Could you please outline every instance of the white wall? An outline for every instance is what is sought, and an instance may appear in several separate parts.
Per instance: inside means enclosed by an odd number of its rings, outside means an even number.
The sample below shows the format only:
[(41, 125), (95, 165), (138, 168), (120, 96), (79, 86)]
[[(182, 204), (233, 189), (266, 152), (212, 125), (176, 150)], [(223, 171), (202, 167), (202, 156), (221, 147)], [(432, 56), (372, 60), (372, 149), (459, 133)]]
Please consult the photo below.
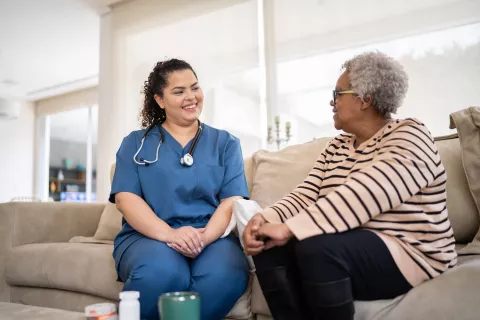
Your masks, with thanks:
[(0, 203), (10, 201), (12, 197), (21, 196), (33, 196), (34, 147), (35, 112), (33, 103), (23, 102), (19, 117), (14, 120), (0, 120)]

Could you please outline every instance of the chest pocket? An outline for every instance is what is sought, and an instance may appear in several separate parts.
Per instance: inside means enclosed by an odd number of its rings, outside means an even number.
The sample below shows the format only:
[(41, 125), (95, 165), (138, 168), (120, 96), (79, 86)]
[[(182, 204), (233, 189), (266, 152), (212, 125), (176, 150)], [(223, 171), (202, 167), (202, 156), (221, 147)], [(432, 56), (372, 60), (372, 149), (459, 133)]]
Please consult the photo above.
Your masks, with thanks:
[(225, 172), (225, 168), (220, 166), (214, 165), (203, 164), (199, 164), (195, 166), (197, 181), (197, 185), (193, 195), (194, 199), (205, 199), (212, 200), (216, 198), (222, 186)]

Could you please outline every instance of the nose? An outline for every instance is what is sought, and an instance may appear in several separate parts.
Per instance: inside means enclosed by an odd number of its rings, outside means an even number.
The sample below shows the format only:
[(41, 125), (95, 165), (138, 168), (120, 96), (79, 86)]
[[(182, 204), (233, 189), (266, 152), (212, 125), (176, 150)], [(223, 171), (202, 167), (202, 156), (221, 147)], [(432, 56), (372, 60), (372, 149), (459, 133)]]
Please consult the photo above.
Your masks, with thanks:
[(330, 104), (332, 107), (335, 106), (333, 99), (332, 101), (331, 99)]
[(189, 94), (188, 99), (191, 100), (195, 100), (196, 98), (195, 93), (193, 91), (189, 91)]

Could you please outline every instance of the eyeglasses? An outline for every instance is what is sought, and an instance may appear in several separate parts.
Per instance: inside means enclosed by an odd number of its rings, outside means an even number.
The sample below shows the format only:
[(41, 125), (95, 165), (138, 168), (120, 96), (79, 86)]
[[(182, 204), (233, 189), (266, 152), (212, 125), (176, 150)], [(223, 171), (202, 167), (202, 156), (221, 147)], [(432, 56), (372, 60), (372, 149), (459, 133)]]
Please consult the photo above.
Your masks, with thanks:
[(334, 105), (336, 104), (336, 100), (338, 95), (345, 94), (357, 94), (355, 91), (351, 90), (333, 90), (333, 99)]

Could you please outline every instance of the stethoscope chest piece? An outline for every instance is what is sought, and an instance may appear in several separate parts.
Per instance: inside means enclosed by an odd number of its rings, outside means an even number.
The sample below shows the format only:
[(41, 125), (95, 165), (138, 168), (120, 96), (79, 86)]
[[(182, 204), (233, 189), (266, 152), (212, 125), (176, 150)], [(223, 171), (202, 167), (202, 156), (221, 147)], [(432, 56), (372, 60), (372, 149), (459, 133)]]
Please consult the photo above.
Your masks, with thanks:
[(180, 160), (181, 165), (185, 166), (190, 167), (193, 165), (194, 161), (193, 157), (190, 153), (186, 153)]

